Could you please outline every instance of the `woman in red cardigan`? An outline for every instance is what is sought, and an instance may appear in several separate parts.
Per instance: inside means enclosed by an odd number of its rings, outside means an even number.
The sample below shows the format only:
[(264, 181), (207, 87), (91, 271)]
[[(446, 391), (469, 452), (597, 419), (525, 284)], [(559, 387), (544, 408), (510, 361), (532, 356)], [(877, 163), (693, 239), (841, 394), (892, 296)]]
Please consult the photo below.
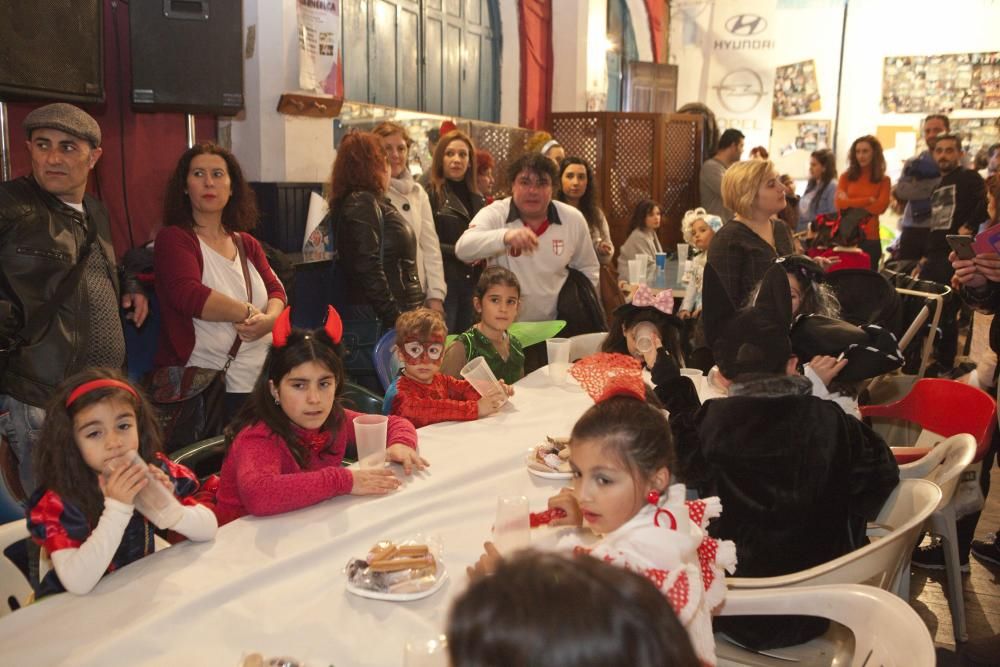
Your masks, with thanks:
[[(188, 366), (223, 369), (236, 339), (241, 344), (226, 374), (226, 413), (230, 417), (247, 398), (262, 367), (271, 339), (271, 330), (286, 301), (285, 290), (269, 266), (260, 243), (246, 232), (257, 224), (257, 213), (254, 197), (233, 154), (215, 144), (199, 144), (184, 152), (167, 186), (163, 229), (158, 233), (154, 248), (154, 267), (162, 324), (154, 366)], [(249, 295), (237, 241), (245, 248), (250, 289)]]
[(877, 270), (882, 251), (879, 235), (879, 215), (887, 209), (890, 201), (891, 183), (886, 173), (886, 164), (881, 144), (875, 136), (865, 135), (855, 140), (851, 146), (848, 157), (850, 167), (839, 179), (835, 202), (840, 211), (850, 208), (865, 208), (872, 216), (863, 228), (865, 238), (860, 242), (859, 247), (870, 256), (872, 270)]

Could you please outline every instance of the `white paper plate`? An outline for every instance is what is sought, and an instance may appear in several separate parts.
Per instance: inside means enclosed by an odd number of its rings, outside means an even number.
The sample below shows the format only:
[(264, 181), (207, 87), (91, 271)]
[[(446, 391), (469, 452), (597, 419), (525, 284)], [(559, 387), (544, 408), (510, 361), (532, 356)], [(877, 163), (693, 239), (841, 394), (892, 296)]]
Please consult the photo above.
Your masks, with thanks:
[(423, 591), (412, 593), (385, 593), (357, 587), (348, 580), (346, 583), (346, 590), (355, 595), (366, 598), (385, 601), (391, 601), (400, 602), (413, 601), (428, 597), (437, 592), (443, 585), (448, 577), (448, 572), (443, 562), (439, 560), (437, 562), (438, 567), (437, 580), (435, 584), (429, 588)]
[(535, 448), (531, 448), (525, 455), (525, 464), (529, 473), (541, 478), (563, 480), (572, 479), (572, 472), (544, 471), (533, 468), (531, 465), (535, 458)]

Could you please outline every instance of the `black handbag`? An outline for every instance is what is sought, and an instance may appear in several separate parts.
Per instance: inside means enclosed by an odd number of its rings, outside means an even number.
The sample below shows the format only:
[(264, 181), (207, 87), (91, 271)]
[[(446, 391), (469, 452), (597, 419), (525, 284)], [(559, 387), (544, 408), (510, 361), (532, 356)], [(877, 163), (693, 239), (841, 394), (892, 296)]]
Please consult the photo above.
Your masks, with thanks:
[[(147, 376), (145, 383), (152, 402), (158, 409), (158, 421), (163, 433), (164, 452), (169, 453), (203, 439), (220, 435), (226, 426), (225, 400), (226, 392), (226, 374), (241, 346), (242, 341), (238, 335), (227, 354), (226, 363), (221, 370), (187, 366), (169, 366), (156, 369)], [(252, 302), (252, 289), (246, 252), (241, 236), (237, 233), (234, 237), (246, 285), (248, 302)]]

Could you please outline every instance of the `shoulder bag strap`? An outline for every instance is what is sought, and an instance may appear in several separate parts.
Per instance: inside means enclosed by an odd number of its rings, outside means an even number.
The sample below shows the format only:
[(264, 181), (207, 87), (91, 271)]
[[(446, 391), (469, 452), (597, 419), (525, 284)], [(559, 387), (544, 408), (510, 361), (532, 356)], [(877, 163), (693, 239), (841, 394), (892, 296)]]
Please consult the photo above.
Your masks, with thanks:
[[(252, 285), (250, 276), (246, 249), (240, 232), (233, 233), (233, 239), (236, 246), (244, 278), (247, 294), (248, 303), (252, 303)], [(227, 354), (227, 360), (222, 370), (225, 374), (233, 361), (234, 361), (242, 343), (242, 339), (237, 335), (233, 344)]]
[(51, 322), (58, 310), (78, 287), (87, 263), (88, 258), (97, 239), (97, 222), (91, 219), (87, 229), (85, 240), (75, 265), (63, 279), (53, 295), (34, 315), (14, 337), (12, 351), (29, 342), (46, 326)]

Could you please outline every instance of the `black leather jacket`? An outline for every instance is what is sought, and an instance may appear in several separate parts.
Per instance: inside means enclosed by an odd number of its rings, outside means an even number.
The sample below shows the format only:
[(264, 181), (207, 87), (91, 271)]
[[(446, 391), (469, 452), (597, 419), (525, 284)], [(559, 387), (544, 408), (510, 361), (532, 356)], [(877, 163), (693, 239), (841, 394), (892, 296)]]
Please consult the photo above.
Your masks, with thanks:
[(439, 239), (442, 253), (446, 283), (469, 281), (479, 277), (476, 269), (457, 258), (454, 248), (457, 241), (468, 227), (471, 220), (485, 204), (485, 199), (479, 193), (469, 192), (473, 210), (469, 211), (458, 196), (453, 192), (450, 183), (446, 180), (444, 184), (444, 197), (438, 197), (433, 189), (427, 189), (434, 217), (435, 225)]
[[(74, 267), (86, 237), (83, 215), (42, 189), (32, 178), (27, 176), (0, 184), (0, 347), (6, 347), (6, 343), (55, 292), (63, 279)], [(82, 280), (77, 289), (59, 309), (51, 324), (36, 338), (6, 357), (5, 367), (0, 378), (0, 392), (32, 405), (43, 407), (57, 384), (83, 368), (87, 346), (89, 304), (86, 286)], [(111, 267), (115, 265), (115, 254), (111, 241), (110, 224), (107, 212), (101, 203), (88, 195), (83, 202), (91, 222), (97, 225), (97, 245), (94, 250), (104, 252)], [(133, 278), (124, 285), (129, 292), (142, 292)], [(120, 294), (119, 276), (112, 272), (111, 279)]]
[[(350, 194), (337, 204), (333, 219), (334, 232), (336, 241), (338, 275), (346, 282), (347, 302), (352, 305), (371, 305), (385, 327), (393, 327), (399, 314), (420, 306), (424, 301), (424, 294), (419, 281), (416, 260), (417, 241), (410, 226), (398, 211), (387, 201), (379, 199), (371, 192), (358, 191)], [(384, 233), (380, 231), (380, 226), (376, 207), (381, 208)]]

